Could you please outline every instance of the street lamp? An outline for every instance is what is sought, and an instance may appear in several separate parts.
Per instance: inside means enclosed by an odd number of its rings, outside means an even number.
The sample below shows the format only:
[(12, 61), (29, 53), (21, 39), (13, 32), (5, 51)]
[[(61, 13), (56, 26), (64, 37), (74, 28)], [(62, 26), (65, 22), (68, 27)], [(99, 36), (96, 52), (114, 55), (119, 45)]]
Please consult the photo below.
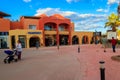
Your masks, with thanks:
[(57, 49), (59, 50), (59, 42), (57, 45)]
[(78, 45), (78, 53), (80, 53), (80, 45)]
[(100, 72), (101, 80), (105, 80), (105, 70), (104, 63), (106, 63), (102, 60), (98, 63), (100, 63)]

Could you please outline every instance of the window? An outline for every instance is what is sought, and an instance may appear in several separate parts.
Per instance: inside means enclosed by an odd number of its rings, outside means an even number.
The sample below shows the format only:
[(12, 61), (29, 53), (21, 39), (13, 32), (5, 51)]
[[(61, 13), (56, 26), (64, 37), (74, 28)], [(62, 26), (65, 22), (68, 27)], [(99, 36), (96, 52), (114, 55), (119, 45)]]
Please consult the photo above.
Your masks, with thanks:
[(59, 26), (59, 31), (64, 31), (64, 29), (65, 31), (64, 26)]
[(9, 43), (8, 40), (8, 36), (0, 36), (0, 48), (4, 49), (2, 48), (8, 48)]
[(52, 26), (48, 25), (45, 25), (44, 30), (52, 30)]
[(36, 30), (36, 25), (29, 25), (29, 29)]
[(9, 35), (9, 33), (7, 32), (0, 32), (0, 35)]

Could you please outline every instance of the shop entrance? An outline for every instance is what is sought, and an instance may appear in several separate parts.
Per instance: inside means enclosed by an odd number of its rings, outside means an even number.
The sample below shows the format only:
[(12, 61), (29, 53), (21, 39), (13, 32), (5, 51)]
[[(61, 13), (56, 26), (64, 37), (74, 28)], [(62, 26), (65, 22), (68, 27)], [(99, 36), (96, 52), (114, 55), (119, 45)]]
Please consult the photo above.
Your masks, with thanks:
[(26, 43), (25, 45), (26, 41), (26, 37), (23, 35), (24, 36), (20, 35), (19, 38), (20, 41), (23, 49), (24, 48), (26, 47)]
[(40, 47), (40, 40), (39, 37), (31, 37), (29, 41), (30, 48), (31, 47), (35, 47), (36, 46), (36, 42), (38, 42)]
[(60, 35), (59, 38), (60, 45), (68, 45), (68, 35)]
[(79, 44), (79, 38), (77, 36), (73, 36), (72, 40), (72, 44)]
[(45, 46), (55, 46), (56, 44), (56, 35), (45, 35)]
[(46, 38), (45, 39), (45, 46), (52, 46), (52, 38), (50, 37)]
[(3, 40), (6, 38), (2, 37), (4, 38), (0, 38), (0, 48), (5, 49), (3, 48), (7, 48), (7, 41)]
[(86, 35), (82, 37), (82, 44), (88, 44), (88, 35), (87, 37)]
[(15, 42), (15, 36), (11, 36), (11, 41), (12, 49), (14, 49), (16, 47)]

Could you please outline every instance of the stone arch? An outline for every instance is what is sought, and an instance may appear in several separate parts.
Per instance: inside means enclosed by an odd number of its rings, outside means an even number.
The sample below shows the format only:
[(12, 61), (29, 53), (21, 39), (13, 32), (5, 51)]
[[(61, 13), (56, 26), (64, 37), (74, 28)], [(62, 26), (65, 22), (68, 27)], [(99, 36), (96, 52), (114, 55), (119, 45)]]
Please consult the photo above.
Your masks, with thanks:
[(59, 44), (62, 45), (68, 45), (69, 35), (59, 35)]
[(50, 22), (48, 22), (44, 24), (44, 30), (51, 31), (55, 31), (57, 28), (56, 23)]
[(59, 31), (68, 31), (69, 27), (69, 24), (65, 23), (61, 23), (60, 25), (59, 23)]
[(56, 44), (56, 35), (46, 35), (45, 38), (45, 46), (55, 46)]
[(35, 47), (36, 45), (37, 40), (38, 41), (40, 46), (40, 38), (37, 36), (32, 36), (31, 38), (30, 36), (29, 43), (29, 47)]
[(74, 35), (72, 38), (72, 44), (79, 44), (79, 39), (77, 35)]
[(89, 42), (89, 40), (87, 35), (84, 35), (82, 38), (82, 44), (88, 44)]

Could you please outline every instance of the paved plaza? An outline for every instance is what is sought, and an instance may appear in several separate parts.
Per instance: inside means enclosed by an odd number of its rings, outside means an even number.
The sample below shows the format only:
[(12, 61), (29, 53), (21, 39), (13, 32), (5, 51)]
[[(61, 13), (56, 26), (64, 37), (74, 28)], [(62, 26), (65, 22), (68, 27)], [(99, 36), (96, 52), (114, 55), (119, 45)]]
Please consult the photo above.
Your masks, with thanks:
[(100, 66), (99, 62), (100, 60), (104, 60), (105, 62), (105, 76), (106, 80), (120, 80), (120, 62), (115, 61), (111, 60), (111, 56), (120, 54), (120, 49), (118, 48), (116, 49), (116, 53), (113, 53), (111, 48), (107, 48), (107, 52), (103, 52), (103, 50), (102, 45), (98, 44), (98, 45), (91, 44), (93, 45), (88, 44), (90, 45), (80, 45), (80, 53), (78, 53), (78, 45), (62, 46), (60, 46), (59, 51), (56, 46), (54, 47), (42, 47), (37, 50), (36, 49), (36, 48), (27, 49), (23, 49), (22, 58), (22, 60), (17, 62), (13, 62), (9, 64), (5, 64), (4, 65), (3, 60), (6, 56), (3, 51), (5, 50), (0, 50), (0, 80), (100, 80)]

